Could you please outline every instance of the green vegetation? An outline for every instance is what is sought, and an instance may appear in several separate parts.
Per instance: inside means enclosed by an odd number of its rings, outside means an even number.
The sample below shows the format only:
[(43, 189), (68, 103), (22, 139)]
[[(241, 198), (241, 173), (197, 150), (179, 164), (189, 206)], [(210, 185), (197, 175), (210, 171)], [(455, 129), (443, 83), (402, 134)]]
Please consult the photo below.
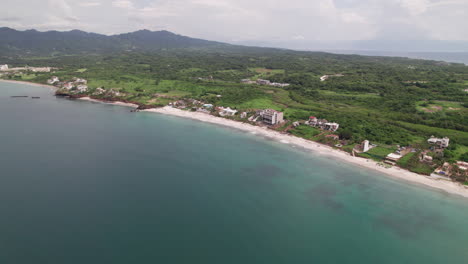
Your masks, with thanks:
[[(307, 120), (311, 115), (341, 124), (336, 134), (345, 140), (343, 150), (350, 152), (354, 145), (366, 139), (380, 146), (360, 156), (380, 161), (396, 149), (395, 145), (408, 146), (422, 146), (430, 136), (449, 137), (454, 148), (446, 151), (446, 157), (438, 158), (436, 162), (460, 160), (465, 157), (468, 146), (468, 99), (465, 90), (468, 79), (468, 67), (461, 64), (441, 64), (437, 62), (399, 58), (363, 57), (359, 56), (228, 46), (214, 48), (180, 49), (166, 49), (150, 52), (132, 51), (109, 54), (97, 54), (85, 56), (74, 55), (50, 57), (2, 57), (1, 62), (13, 65), (48, 66), (60, 68), (54, 73), (38, 73), (23, 75), (22, 79), (43, 83), (53, 75), (65, 80), (78, 77), (87, 79), (90, 95), (102, 99), (131, 101), (146, 106), (162, 106), (180, 99), (192, 98), (219, 106), (235, 108), (241, 112), (269, 108), (283, 111), (286, 119), (290, 122)], [(289, 130), (290, 134), (326, 143), (334, 143), (317, 129), (302, 125)], [(433, 168), (420, 162), (417, 154), (411, 153), (398, 162), (400, 166), (419, 172), (425, 173)], [(263, 85), (240, 83), (247, 78), (254, 80), (260, 78), (291, 85), (283, 88)], [(342, 77), (334, 77), (322, 82), (319, 77), (326, 74), (342, 74)], [(108, 92), (99, 95), (93, 95), (99, 86)], [(437, 111), (424, 111), (437, 108)]]
[(377, 161), (381, 161), (385, 159), (387, 155), (395, 151), (398, 148), (391, 146), (378, 146), (369, 150), (368, 152), (364, 153), (360, 153), (359, 156), (366, 158), (372, 159)]

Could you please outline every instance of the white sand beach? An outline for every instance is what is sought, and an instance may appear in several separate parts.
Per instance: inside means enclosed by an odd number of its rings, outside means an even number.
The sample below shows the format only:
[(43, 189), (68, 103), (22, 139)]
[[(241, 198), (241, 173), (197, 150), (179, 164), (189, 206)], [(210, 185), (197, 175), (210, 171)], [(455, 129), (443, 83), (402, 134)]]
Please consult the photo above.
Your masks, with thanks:
[(136, 108), (139, 106), (137, 105), (132, 103), (118, 102), (119, 101), (113, 102), (108, 102), (100, 100), (89, 98), (91, 97), (82, 97), (77, 99), (82, 100), (93, 102), (107, 104), (123, 106), (129, 107)]
[(462, 196), (468, 198), (468, 188), (461, 184), (449, 180), (432, 178), (428, 176), (421, 175), (396, 167), (387, 168), (380, 165), (374, 161), (358, 157), (354, 157), (343, 151), (337, 150), (325, 145), (290, 135), (271, 130), (265, 127), (261, 127), (214, 116), (208, 114), (197, 112), (186, 111), (166, 106), (162, 108), (143, 110), (146, 112), (150, 112), (164, 114), (197, 120), (201, 121), (225, 126), (249, 132), (253, 134), (267, 137), (282, 143), (295, 145), (314, 152), (323, 156), (329, 157), (366, 168), (374, 170), (390, 176), (410, 182), (423, 185), (449, 193)]

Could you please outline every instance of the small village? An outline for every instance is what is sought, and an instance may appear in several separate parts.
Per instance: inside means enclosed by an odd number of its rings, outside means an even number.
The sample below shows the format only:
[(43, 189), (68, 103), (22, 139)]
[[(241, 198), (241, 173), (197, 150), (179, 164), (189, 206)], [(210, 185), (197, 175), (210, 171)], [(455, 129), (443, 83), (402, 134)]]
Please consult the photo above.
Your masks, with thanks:
[[(410, 170), (422, 174), (429, 175), (435, 178), (448, 179), (457, 176), (462, 176), (468, 174), (468, 163), (463, 161), (440, 162), (444, 156), (444, 150), (450, 146), (450, 139), (446, 137), (440, 138), (433, 137), (428, 138), (424, 146), (388, 146), (363, 140), (361, 144), (354, 144), (340, 133), (340, 124), (320, 117), (311, 116), (306, 120), (286, 120), (283, 112), (273, 109), (239, 109), (217, 105), (190, 98), (183, 98), (167, 103), (169, 107), (212, 115), (267, 128), (283, 133), (289, 134), (345, 151), (353, 156), (376, 160), (382, 167), (391, 167), (395, 166)], [(87, 79), (75, 77), (68, 79), (62, 79), (56, 76), (52, 76), (47, 80), (47, 84), (57, 87), (57, 95), (82, 97), (89, 96), (102, 100), (106, 98), (111, 98), (118, 101), (123, 99), (127, 94), (116, 89), (106, 89), (102, 87), (89, 89)], [(20, 74), (26, 72), (49, 72), (54, 68), (46, 67), (33, 67), (11, 68), (7, 65), (0, 65), (0, 74)], [(286, 83), (277, 83), (262, 79), (255, 80), (243, 79), (242, 83), (268, 86), (283, 87), (290, 86)], [(331, 77), (341, 77), (341, 74), (322, 76), (321, 81), (324, 81)], [(219, 94), (213, 97), (220, 99), (223, 95)], [(140, 110), (136, 108), (135, 112)]]

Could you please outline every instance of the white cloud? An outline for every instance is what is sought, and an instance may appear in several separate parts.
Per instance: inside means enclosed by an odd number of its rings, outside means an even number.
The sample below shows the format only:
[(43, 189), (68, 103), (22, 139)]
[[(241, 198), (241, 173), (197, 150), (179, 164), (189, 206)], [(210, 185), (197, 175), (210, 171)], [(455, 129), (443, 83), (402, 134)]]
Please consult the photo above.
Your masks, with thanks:
[(72, 0), (47, 0), (46, 3), (35, 0), (16, 0), (3, 3), (0, 12), (0, 19), (2, 26), (9, 26), (21, 29), (36, 27), (43, 29), (72, 29), (76, 28), (101, 33), (115, 33), (128, 32), (144, 28), (155, 30), (165, 29), (181, 34), (202, 38), (224, 41), (251, 41), (295, 43), (333, 42), (380, 39), (405, 40), (415, 39), (468, 40), (468, 31), (465, 26), (468, 9), (468, 0), (291, 0), (287, 1), (281, 0), (83, 0), (83, 2)]
[(127, 9), (133, 9), (134, 7), (133, 3), (131, 1), (125, 0), (120, 0), (118, 1), (114, 1), (113, 0), (112, 5), (115, 7)]
[(94, 7), (101, 6), (101, 3), (97, 2), (84, 2), (77, 4), (82, 7)]

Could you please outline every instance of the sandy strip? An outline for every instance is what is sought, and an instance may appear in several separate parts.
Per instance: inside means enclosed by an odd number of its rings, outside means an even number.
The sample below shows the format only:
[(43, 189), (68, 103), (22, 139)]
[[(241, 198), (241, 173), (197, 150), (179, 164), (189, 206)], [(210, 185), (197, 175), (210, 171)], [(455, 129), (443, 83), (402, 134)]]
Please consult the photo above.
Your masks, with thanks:
[(448, 193), (462, 196), (468, 198), (468, 187), (458, 183), (449, 180), (432, 178), (424, 175), (420, 175), (397, 167), (387, 168), (381, 166), (375, 161), (357, 157), (354, 157), (343, 151), (337, 150), (325, 145), (290, 135), (271, 130), (267, 128), (213, 116), (208, 114), (197, 112), (185, 111), (166, 106), (162, 108), (143, 110), (146, 112), (158, 113), (181, 117), (188, 118), (238, 129), (249, 132), (253, 134), (264, 136), (286, 144), (292, 144), (314, 152), (323, 156), (341, 160), (353, 164), (366, 168), (371, 169), (396, 178), (423, 185), (443, 191)]
[(130, 103), (119, 102), (119, 101), (114, 102), (110, 102), (94, 99), (93, 99), (89, 97), (82, 97), (77, 99), (82, 100), (93, 102), (106, 104), (122, 106), (131, 107), (133, 108), (137, 108), (140, 107), (136, 104)]

